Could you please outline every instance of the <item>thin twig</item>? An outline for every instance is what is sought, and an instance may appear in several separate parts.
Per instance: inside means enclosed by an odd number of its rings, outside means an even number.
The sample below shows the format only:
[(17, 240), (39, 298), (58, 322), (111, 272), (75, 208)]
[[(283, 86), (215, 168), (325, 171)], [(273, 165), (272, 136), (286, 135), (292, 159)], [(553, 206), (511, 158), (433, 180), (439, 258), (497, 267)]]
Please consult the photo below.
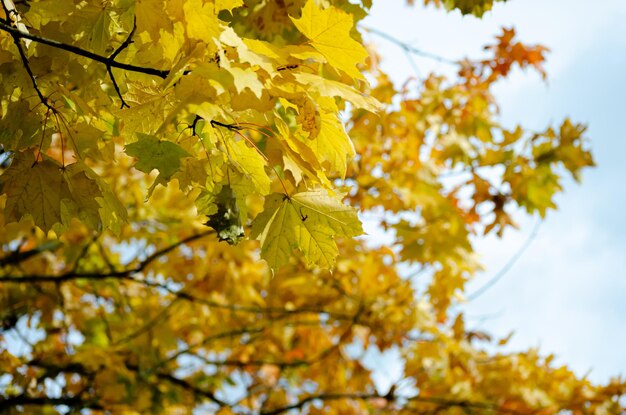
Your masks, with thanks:
[(59, 397), (39, 396), (30, 396), (23, 394), (15, 396), (0, 399), (0, 412), (5, 413), (4, 411), (13, 409), (19, 406), (59, 406), (63, 405), (72, 408), (100, 410), (104, 409), (103, 406), (93, 401), (83, 399), (79, 396), (63, 396)]
[(11, 34), (18, 51), (23, 64), (31, 80), (33, 86), (42, 104), (50, 111), (56, 114), (56, 111), (48, 102), (47, 98), (42, 93), (37, 83), (36, 78), (31, 68), (20, 39), (24, 37), (20, 35), (26, 33), (21, 31), (16, 27), (12, 27), (11, 17), (11, 13), (17, 14), (17, 10), (9, 10), (4, 1), (0, 1), (9, 23), (5, 23), (4, 20), (0, 22), (0, 29), (5, 30)]
[(21, 251), (17, 250), (13, 251), (9, 254), (0, 259), (0, 268), (8, 265), (15, 265), (25, 261), (30, 258), (48, 251), (53, 251), (57, 249), (61, 244), (57, 241), (50, 241), (45, 243), (27, 251)]
[(318, 400), (325, 401), (342, 400), (346, 399), (353, 400), (368, 400), (380, 398), (384, 398), (382, 395), (375, 393), (348, 393), (344, 394), (338, 393), (330, 393), (326, 394), (321, 394), (308, 396), (295, 403), (267, 411), (261, 412), (260, 415), (276, 415), (296, 409), (301, 409), (308, 403)]
[(524, 243), (519, 249), (499, 271), (491, 278), (479, 288), (467, 297), (468, 302), (474, 300), (483, 294), (500, 280), (513, 266), (521, 257), (536, 237), (540, 228), (541, 222), (538, 222), (535, 226), (533, 230)]
[[(135, 33), (136, 29), (136, 16), (133, 20), (133, 25), (132, 29), (129, 34), (125, 40), (108, 58), (114, 63), (116, 57), (126, 48), (133, 42), (132, 38)], [(107, 64), (106, 68), (115, 90), (121, 101), (121, 105), (120, 109), (127, 108), (131, 108), (124, 99), (122, 95), (118, 84), (114, 76), (111, 65)]]
[(71, 271), (64, 274), (56, 275), (35, 275), (13, 276), (0, 276), (0, 282), (11, 283), (34, 283), (55, 282), (60, 283), (68, 281), (84, 279), (107, 279), (114, 278), (138, 282), (143, 282), (134, 277), (134, 275), (140, 273), (158, 258), (176, 249), (182, 245), (205, 237), (215, 232), (213, 229), (192, 235), (154, 253), (142, 261), (135, 267), (120, 271), (113, 271), (106, 273), (91, 272), (83, 273), (79, 273)]
[[(292, 404), (259, 413), (262, 415), (278, 415), (282, 413), (297, 409), (301, 409), (306, 405), (315, 401), (357, 400), (366, 400), (383, 399), (389, 402), (395, 401), (397, 397), (391, 391), (384, 395), (377, 393), (322, 393), (306, 397)], [(502, 409), (495, 403), (460, 400), (432, 397), (424, 397), (418, 395), (404, 399), (408, 401), (427, 403), (435, 404), (443, 408), (450, 408), (455, 407), (470, 410), (474, 409), (487, 410), (508, 414), (523, 414), (520, 412), (506, 409)]]
[(170, 71), (122, 63), (113, 60), (109, 57), (102, 56), (87, 50), (71, 45), (51, 39), (36, 35), (24, 32), (5, 23), (0, 21), (0, 30), (7, 32), (19, 38), (27, 39), (75, 54), (101, 63), (111, 67), (158, 77), (164, 79), (169, 75)]
[(441, 63), (444, 63), (452, 65), (458, 65), (459, 62), (442, 56), (421, 50), (386, 33), (374, 28), (367, 27), (361, 26), (362, 29), (369, 33), (371, 33), (393, 43), (405, 51), (421, 57), (435, 60)]

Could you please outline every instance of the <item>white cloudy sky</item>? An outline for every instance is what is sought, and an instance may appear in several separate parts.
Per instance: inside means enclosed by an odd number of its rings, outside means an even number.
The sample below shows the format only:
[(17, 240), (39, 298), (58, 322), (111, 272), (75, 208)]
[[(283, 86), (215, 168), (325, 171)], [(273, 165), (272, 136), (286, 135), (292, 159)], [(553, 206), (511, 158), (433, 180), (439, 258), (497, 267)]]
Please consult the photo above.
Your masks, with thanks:
[[(501, 336), (516, 330), (510, 345), (513, 350), (539, 346), (544, 353), (556, 353), (559, 363), (567, 363), (581, 375), (590, 372), (592, 380), (604, 382), (614, 375), (626, 375), (626, 187), (626, 23), (626, 0), (602, 0), (595, 2), (584, 0), (514, 0), (498, 5), (481, 20), (421, 7), (406, 8), (402, 0), (387, 1), (379, 0), (364, 25), (384, 31), (419, 48), (455, 59), (465, 56), (480, 56), (482, 45), (491, 43), (502, 26), (515, 26), (520, 40), (529, 43), (541, 43), (551, 48), (547, 66), (549, 81), (544, 84), (536, 74), (520, 72), (497, 87), (496, 94), (501, 106), (502, 122), (509, 127), (519, 123), (533, 129), (541, 129), (566, 117), (589, 124), (589, 132), (598, 168), (585, 172), (582, 185), (566, 182), (566, 193), (558, 197), (559, 211), (550, 213), (525, 253), (502, 279), (484, 294), (464, 307), (473, 324)], [(470, 286), (470, 292), (488, 280), (511, 259), (528, 238), (537, 219), (519, 216), (520, 232), (508, 232), (502, 240), (490, 239), (477, 243), (488, 270)], [(385, 68), (399, 82), (415, 74), (403, 51), (382, 39), (373, 37), (386, 60)], [(425, 59), (415, 59), (420, 73), (445, 70), (445, 66)]]

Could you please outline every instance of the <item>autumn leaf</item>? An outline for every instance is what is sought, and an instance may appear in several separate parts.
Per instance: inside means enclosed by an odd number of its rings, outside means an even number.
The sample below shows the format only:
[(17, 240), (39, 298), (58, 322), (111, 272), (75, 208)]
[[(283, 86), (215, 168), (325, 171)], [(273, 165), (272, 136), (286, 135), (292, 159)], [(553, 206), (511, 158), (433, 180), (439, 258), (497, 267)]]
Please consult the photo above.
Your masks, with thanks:
[(359, 235), (363, 232), (355, 209), (342, 203), (340, 196), (331, 196), (324, 190), (317, 190), (298, 193), (291, 196), (277, 193), (267, 196), (264, 211), (254, 221), (252, 231), (252, 237), (260, 239), (261, 245), (261, 255), (272, 268), (277, 268), (288, 262), (294, 249), (301, 250), (308, 264), (329, 268), (333, 266), (338, 250), (334, 240), (336, 236), (350, 237)]
[[(27, 1), (3, 0), (0, 15), (0, 242), (0, 413), (190, 413), (201, 410), (222, 415), (260, 415), (382, 413), (624, 413), (622, 379), (599, 386), (533, 349), (512, 352), (472, 326), (461, 310), (467, 284), (482, 268), (474, 247), (486, 231), (501, 235), (525, 212), (546, 215), (565, 186), (565, 171), (577, 179), (593, 162), (583, 125), (568, 120), (544, 130), (503, 129), (494, 85), (518, 67), (543, 71), (547, 48), (520, 42), (511, 27), (496, 35), (493, 44), (467, 52), (480, 60), (441, 57), (425, 43), (426, 54), (385, 34), (385, 27), (368, 29), (368, 36), (384, 36), (407, 53), (446, 62), (447, 77), (437, 72), (408, 80), (392, 78), (380, 64), (387, 54), (360, 39), (361, 22), (371, 13), (372, 0), (211, 0)], [(381, 392), (377, 369), (364, 364), (362, 352), (388, 353), (403, 372), (389, 388)], [(497, 0), (421, 0), (479, 16), (492, 8)], [(386, 237), (354, 238), (362, 233), (360, 215)]]
[(217, 233), (220, 240), (225, 241), (232, 245), (238, 244), (244, 238), (244, 229), (241, 222), (241, 217), (236, 198), (230, 186), (223, 186), (220, 192), (215, 198), (215, 202), (217, 206), (217, 212), (208, 216), (209, 219), (206, 225), (214, 229)]
[[(24, 101), (12, 102), (8, 105), (7, 111), (7, 115), (0, 119), (0, 143), (4, 149), (21, 151), (33, 146), (38, 143), (41, 138), (39, 131), (39, 127), (36, 115), (28, 111), (28, 103)], [(14, 113), (24, 113), (24, 116), (17, 118), (10, 116)]]
[(137, 162), (135, 168), (149, 174), (152, 170), (157, 169), (164, 180), (168, 180), (179, 170), (182, 158), (189, 156), (189, 154), (176, 144), (168, 141), (163, 141), (153, 136), (139, 133), (137, 142), (126, 145), (125, 150), (128, 155), (136, 158)]
[(270, 179), (265, 171), (266, 162), (260, 152), (250, 147), (242, 140), (230, 144), (227, 148), (227, 152), (230, 159), (234, 166), (238, 170), (254, 184), (254, 189), (259, 193), (264, 195), (269, 193), (271, 183)]
[(332, 102), (321, 100), (322, 105), (326, 105), (332, 109), (321, 109), (320, 114), (320, 122), (319, 131), (308, 140), (305, 140), (305, 144), (311, 148), (316, 155), (322, 165), (326, 165), (328, 173), (337, 173), (341, 178), (345, 178), (348, 163), (356, 153), (352, 142), (346, 133), (344, 128), (336, 113), (336, 108)]
[(219, 22), (217, 18), (217, 11), (213, 2), (208, 2), (201, 0), (186, 0), (183, 5), (183, 9), (187, 25), (186, 24), (187, 35), (191, 38), (201, 40), (207, 43), (211, 42), (214, 38), (218, 38), (221, 31), (219, 26)]
[(62, 221), (61, 212), (61, 201), (65, 198), (71, 198), (70, 192), (61, 170), (62, 167), (55, 162), (47, 158), (35, 164), (35, 157), (31, 152), (16, 153), (11, 164), (11, 168), (5, 171), (0, 178), (0, 188), (7, 198), (4, 214), (6, 222), (19, 221), (28, 216), (32, 217), (36, 225), (46, 232)]
[(97, 181), (89, 177), (85, 171), (79, 163), (74, 163), (66, 168), (63, 172), (72, 198), (70, 202), (66, 204), (67, 210), (64, 214), (64, 222), (69, 223), (72, 217), (77, 217), (90, 228), (100, 230), (102, 226), (99, 212), (100, 206), (97, 199), (103, 197), (100, 187)]
[(328, 60), (329, 64), (355, 78), (364, 79), (362, 74), (357, 70), (356, 65), (363, 62), (368, 55), (362, 45), (350, 37), (350, 32), (353, 27), (353, 16), (333, 6), (323, 9), (319, 8), (314, 0), (308, 0), (302, 10), (301, 18), (291, 18), (297, 29), (310, 40), (311, 45), (321, 53)]
[(319, 76), (307, 73), (296, 73), (294, 76), (298, 82), (308, 86), (311, 90), (323, 97), (338, 97), (350, 102), (356, 107), (365, 109), (371, 112), (376, 113), (382, 110), (382, 104), (373, 97), (358, 91), (348, 85), (335, 81), (329, 80)]
[[(434, 3), (438, 5), (442, 3), (448, 11), (458, 9), (463, 15), (472, 14), (478, 17), (482, 17), (484, 13), (492, 9), (494, 1), (508, 1), (506, 0), (425, 0), (424, 3)], [(415, 0), (409, 0), (410, 4)]]

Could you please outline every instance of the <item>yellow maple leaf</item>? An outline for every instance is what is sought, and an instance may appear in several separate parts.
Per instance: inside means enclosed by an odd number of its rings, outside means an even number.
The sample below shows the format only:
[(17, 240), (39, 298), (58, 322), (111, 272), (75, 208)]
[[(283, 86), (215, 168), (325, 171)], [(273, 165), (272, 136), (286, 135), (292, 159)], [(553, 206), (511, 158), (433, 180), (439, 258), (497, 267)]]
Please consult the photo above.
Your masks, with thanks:
[(215, 0), (215, 9), (219, 11), (222, 10), (227, 10), (232, 13), (232, 9), (240, 7), (244, 5), (244, 4), (243, 0)]
[(212, 2), (205, 2), (202, 0), (189, 0), (184, 2), (183, 8), (186, 21), (187, 21), (187, 34), (189, 38), (197, 39), (209, 43), (215, 38), (219, 38), (222, 29), (217, 16), (215, 6)]
[(303, 253), (305, 259), (309, 265), (317, 265), (324, 268), (332, 268), (338, 253), (338, 249), (334, 239), (336, 235), (348, 237), (356, 236), (362, 233), (361, 225), (358, 219), (356, 208), (343, 204), (341, 195), (330, 196), (323, 188), (312, 191), (297, 193), (291, 196), (275, 193), (267, 197), (264, 211), (259, 214), (253, 224), (252, 237), (258, 238), (261, 243), (261, 255), (274, 270), (288, 262), (293, 250), (297, 249)]
[(361, 73), (357, 70), (356, 65), (364, 61), (368, 54), (362, 45), (350, 37), (350, 32), (353, 26), (353, 16), (339, 9), (331, 6), (325, 9), (320, 9), (314, 0), (308, 0), (302, 11), (300, 19), (291, 18), (297, 29), (310, 40), (311, 45), (321, 53), (327, 60), (329, 64), (354, 78), (365, 79)]
[(355, 89), (348, 85), (335, 81), (329, 80), (315, 74), (303, 73), (296, 73), (292, 76), (300, 83), (307, 86), (310, 90), (317, 92), (320, 96), (327, 97), (339, 97), (348, 101), (358, 108), (362, 108), (374, 113), (380, 112), (383, 108), (382, 104), (376, 99)]
[(6, 206), (4, 212), (6, 222), (19, 221), (27, 215), (32, 216), (35, 224), (45, 232), (49, 231), (55, 225), (61, 222), (61, 200), (65, 198), (71, 199), (69, 188), (61, 172), (61, 166), (48, 158), (35, 164), (35, 157), (30, 153), (17, 153), (11, 165), (11, 169), (7, 169), (0, 177), (0, 187), (7, 196)]
[(326, 98), (321, 98), (317, 101), (322, 105), (319, 109), (320, 124), (318, 133), (309, 140), (305, 140), (305, 144), (312, 149), (318, 159), (328, 172), (340, 174), (341, 178), (345, 178), (348, 161), (352, 159), (356, 154), (354, 146), (343, 125), (337, 114), (337, 109), (332, 99)]

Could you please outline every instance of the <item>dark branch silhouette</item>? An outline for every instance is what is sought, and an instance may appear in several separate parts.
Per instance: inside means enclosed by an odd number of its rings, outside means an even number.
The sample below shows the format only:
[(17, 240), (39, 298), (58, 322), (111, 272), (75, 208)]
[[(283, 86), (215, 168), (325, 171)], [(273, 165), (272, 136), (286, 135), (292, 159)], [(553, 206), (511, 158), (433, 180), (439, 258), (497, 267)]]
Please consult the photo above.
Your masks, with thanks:
[[(136, 29), (136, 16), (133, 20), (133, 25), (132, 29), (129, 34), (125, 40), (109, 57), (110, 60), (114, 61), (117, 56), (126, 48), (133, 42), (132, 38), (135, 33)], [(107, 65), (107, 71), (112, 82), (115, 90), (119, 97), (121, 101), (121, 105), (120, 109), (123, 109), (125, 107), (129, 108), (131, 107), (127, 104), (122, 95), (119, 87), (113, 73), (111, 65)]]
[(19, 35), (22, 33), (17, 27), (15, 27), (11, 21), (11, 14), (18, 16), (17, 11), (15, 10), (9, 10), (4, 1), (0, 1), (6, 16), (7, 20), (0, 20), (0, 28), (4, 29), (5, 27), (11, 30), (5, 30), (11, 34), (23, 64), (31, 80), (34, 89), (42, 104), (50, 111), (56, 114), (56, 110), (49, 104), (47, 99), (43, 94), (40, 89), (35, 76), (31, 68), (23, 46), (21, 42), (22, 36)]
[[(165, 255), (185, 244), (203, 238), (215, 232), (212, 230), (208, 230), (203, 232), (189, 236), (152, 254), (142, 261), (135, 267), (129, 269), (118, 271), (78, 273), (80, 272), (70, 272), (58, 275), (35, 275), (13, 276), (0, 276), (0, 282), (11, 283), (42, 283), (49, 282), (60, 283), (74, 280), (87, 279), (106, 279), (113, 278), (131, 281), (150, 285), (150, 281), (143, 281), (134, 277), (134, 275), (140, 273), (144, 270), (153, 262), (160, 257)], [(154, 283), (153, 285), (159, 286), (159, 288), (166, 288), (163, 284)]]
[(15, 28), (3, 21), (0, 21), (0, 30), (10, 33), (14, 38), (23, 39), (27, 39), (78, 55), (101, 63), (108, 67), (121, 69), (129, 71), (158, 77), (164, 79), (169, 75), (170, 71), (128, 64), (115, 61), (115, 56), (105, 57), (79, 47), (25, 32)]

